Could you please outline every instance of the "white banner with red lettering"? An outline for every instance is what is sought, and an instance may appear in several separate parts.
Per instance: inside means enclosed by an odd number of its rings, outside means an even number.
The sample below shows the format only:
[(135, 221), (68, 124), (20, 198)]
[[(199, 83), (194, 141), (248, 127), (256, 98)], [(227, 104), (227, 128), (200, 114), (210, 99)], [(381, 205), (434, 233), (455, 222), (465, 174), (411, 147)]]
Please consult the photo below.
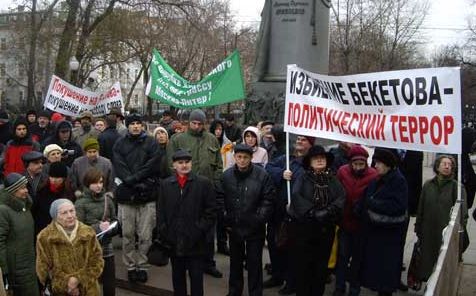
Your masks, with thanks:
[(293, 65), (288, 65), (284, 125), (286, 132), (374, 146), (444, 153), (461, 154), (461, 93), (459, 68), (433, 68), (371, 73), (346, 76), (329, 76), (312, 73)]
[(53, 111), (63, 114), (63, 115), (76, 117), (84, 111), (91, 111), (95, 117), (108, 114), (112, 107), (119, 107), (124, 113), (124, 107), (120, 84), (119, 82), (114, 83), (107, 91), (101, 92), (94, 92), (79, 88), (69, 83), (54, 75), (53, 74), (44, 103), (44, 107)]

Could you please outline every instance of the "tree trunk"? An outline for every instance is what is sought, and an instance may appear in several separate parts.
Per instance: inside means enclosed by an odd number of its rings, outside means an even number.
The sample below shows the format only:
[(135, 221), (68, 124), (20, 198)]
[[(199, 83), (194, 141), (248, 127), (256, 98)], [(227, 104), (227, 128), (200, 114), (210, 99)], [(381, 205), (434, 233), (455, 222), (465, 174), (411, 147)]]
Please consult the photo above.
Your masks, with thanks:
[(71, 47), (77, 31), (76, 26), (76, 20), (80, 5), (80, 1), (76, 0), (68, 0), (67, 3), (69, 8), (67, 17), (62, 35), (60, 41), (55, 66), (55, 74), (63, 79), (67, 79), (67, 74), (69, 67), (69, 61), (71, 54)]

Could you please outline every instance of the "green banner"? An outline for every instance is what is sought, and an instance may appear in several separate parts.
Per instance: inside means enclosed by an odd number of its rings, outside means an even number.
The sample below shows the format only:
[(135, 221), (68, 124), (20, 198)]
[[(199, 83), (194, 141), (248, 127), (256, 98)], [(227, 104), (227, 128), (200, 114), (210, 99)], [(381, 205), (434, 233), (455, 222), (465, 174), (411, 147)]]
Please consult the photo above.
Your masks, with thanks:
[(245, 98), (244, 85), (239, 54), (236, 50), (206, 76), (205, 78), (198, 82), (190, 82), (179, 75), (167, 64), (158, 51), (154, 49), (153, 56), (150, 68), (150, 78), (146, 88), (146, 95), (165, 104), (180, 108), (189, 108), (208, 107), (227, 103)]

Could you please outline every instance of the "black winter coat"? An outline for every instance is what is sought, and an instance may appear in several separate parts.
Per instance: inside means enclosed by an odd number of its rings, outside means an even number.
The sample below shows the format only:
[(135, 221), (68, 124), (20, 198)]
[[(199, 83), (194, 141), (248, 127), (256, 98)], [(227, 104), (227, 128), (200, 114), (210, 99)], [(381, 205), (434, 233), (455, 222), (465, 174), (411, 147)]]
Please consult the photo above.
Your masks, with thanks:
[(290, 210), (290, 215), (299, 222), (304, 223), (308, 223), (326, 225), (335, 225), (341, 218), (345, 202), (345, 191), (343, 187), (336, 177), (330, 173), (328, 176), (329, 180), (328, 189), (328, 201), (323, 203), (323, 207), (317, 207), (314, 200), (315, 180), (313, 176), (315, 174), (308, 170), (298, 178), (295, 182), (292, 190), (292, 194)]
[[(72, 155), (64, 154), (62, 158), (62, 162), (70, 168), (75, 159), (83, 155), (83, 152), (81, 147), (79, 144), (72, 140), (72, 128), (71, 124), (67, 121), (61, 121), (56, 123), (54, 134), (48, 138), (44, 142), (44, 147), (42, 147), (42, 151), (48, 145), (52, 144), (56, 144), (60, 146), (64, 150), (69, 150), (74, 151)], [(71, 129), (70, 136), (69, 140), (65, 144), (59, 140), (59, 132), (60, 128), (66, 127)]]
[(117, 127), (107, 127), (98, 137), (98, 141), (100, 145), (100, 155), (107, 158), (112, 161), (113, 159), (113, 147), (117, 140), (121, 138), (121, 136), (118, 132), (116, 128)]
[[(156, 188), (151, 188), (158, 185), (155, 180), (158, 178), (154, 174), (155, 167), (159, 165), (162, 155), (157, 143), (153, 138), (148, 136), (144, 131), (138, 136), (133, 136), (128, 133), (125, 137), (118, 139), (113, 148), (113, 165), (116, 176), (122, 180), (123, 184), (119, 185), (116, 191), (116, 198), (118, 203), (143, 203), (156, 200)], [(132, 198), (134, 193), (141, 198)]]
[(246, 172), (240, 172), (236, 165), (226, 170), (223, 175), (218, 190), (224, 199), (225, 223), (225, 227), (231, 227), (232, 231), (231, 235), (235, 235), (238, 239), (253, 239), (264, 238), (265, 234), (265, 224), (272, 218), (275, 193), (275, 188), (270, 176), (262, 167), (252, 164)]
[(183, 189), (180, 188), (176, 174), (161, 180), (159, 190), (159, 200), (156, 213), (158, 234), (161, 240), (168, 244), (172, 247), (173, 256), (197, 256), (206, 254), (206, 238), (207, 234), (213, 225), (216, 218), (217, 209), (215, 192), (211, 182), (205, 177), (190, 173)]

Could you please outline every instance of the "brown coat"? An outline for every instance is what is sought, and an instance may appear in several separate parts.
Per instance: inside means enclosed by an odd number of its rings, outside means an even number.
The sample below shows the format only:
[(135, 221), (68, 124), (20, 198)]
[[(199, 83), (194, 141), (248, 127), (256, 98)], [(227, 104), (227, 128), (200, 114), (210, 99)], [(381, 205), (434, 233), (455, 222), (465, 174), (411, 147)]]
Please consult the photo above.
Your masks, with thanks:
[(51, 223), (39, 233), (37, 240), (37, 247), (36, 269), (39, 280), (44, 285), (49, 276), (51, 279), (51, 284), (53, 295), (66, 295), (68, 279), (73, 276), (79, 279), (80, 287), (80, 295), (99, 296), (100, 294), (98, 279), (102, 272), (104, 266), (104, 262), (102, 256), (101, 246), (96, 238), (96, 233), (92, 228), (78, 221), (79, 224), (76, 237), (72, 242), (69, 242), (64, 234), (60, 232), (54, 222)]

